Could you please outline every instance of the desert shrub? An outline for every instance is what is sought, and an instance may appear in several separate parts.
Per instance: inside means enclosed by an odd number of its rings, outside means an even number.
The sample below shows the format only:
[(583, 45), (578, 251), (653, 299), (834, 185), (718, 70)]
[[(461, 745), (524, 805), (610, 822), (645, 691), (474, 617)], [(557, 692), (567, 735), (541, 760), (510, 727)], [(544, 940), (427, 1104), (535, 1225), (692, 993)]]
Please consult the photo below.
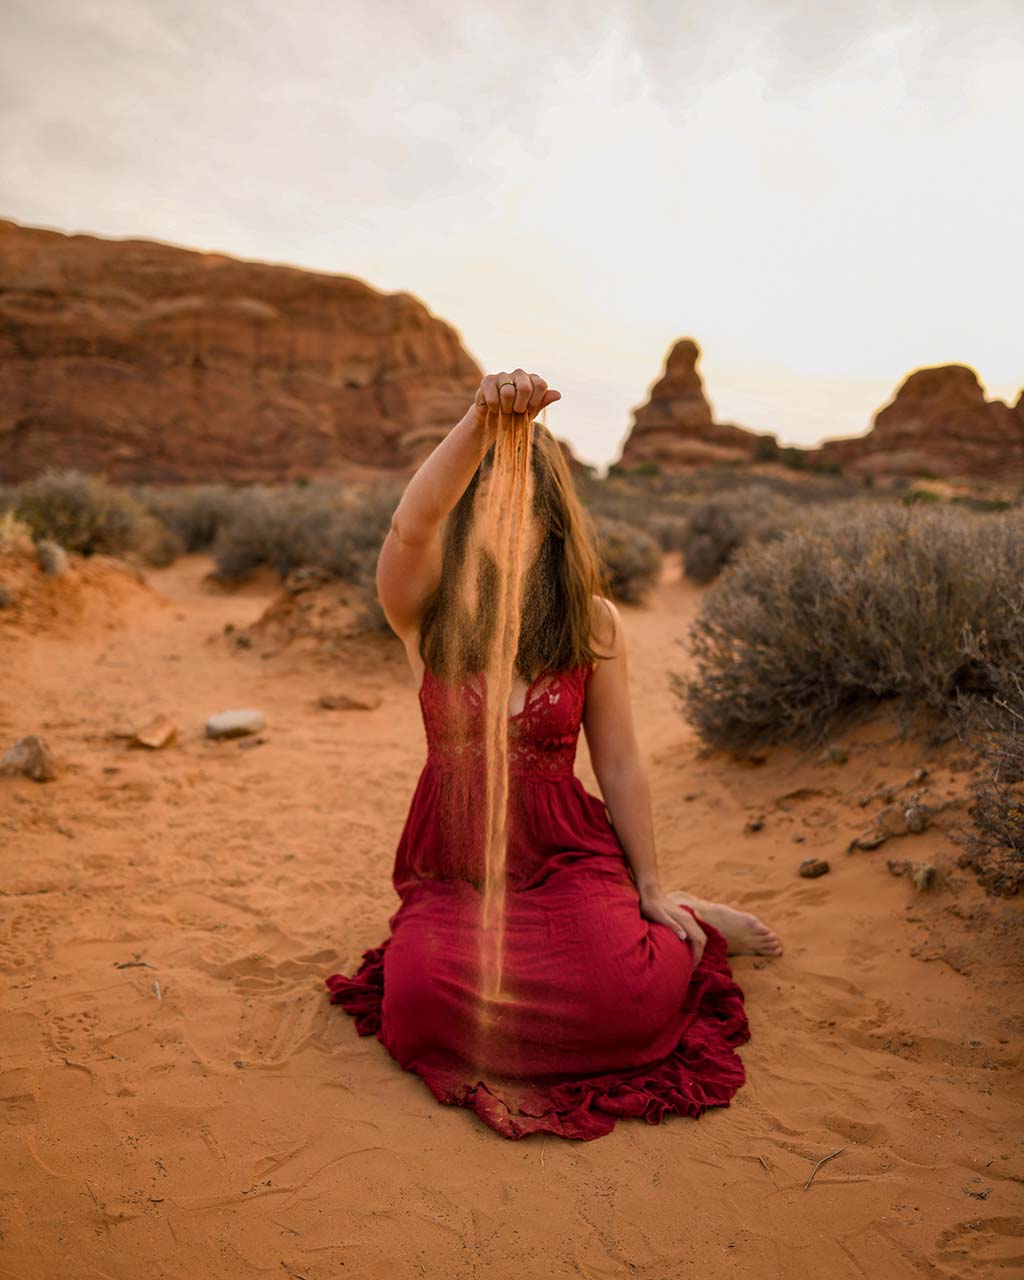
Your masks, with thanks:
[(275, 570), (282, 579), (293, 569), (301, 566), (318, 564), (334, 518), (336, 504), (329, 496), (306, 487), (293, 489), (275, 489), (253, 486), (239, 492), (229, 520), (220, 526), (212, 547), (219, 577), (225, 581), (240, 581), (264, 564)]
[(141, 548), (152, 534), (150, 518), (146, 510), (127, 493), (98, 478), (73, 469), (61, 470), (47, 469), (37, 477), (18, 486), (14, 510), (18, 518), (29, 526), (36, 541), (45, 538), (55, 541), (67, 549), (85, 555), (100, 553), (118, 556)]
[(149, 515), (145, 531), (141, 536), (138, 552), (145, 563), (154, 567), (165, 567), (172, 563), (185, 553), (186, 548), (179, 533), (153, 515)]
[(763, 543), (777, 539), (804, 518), (804, 509), (789, 498), (760, 483), (752, 483), (696, 504), (690, 513), (682, 548), (684, 573), (695, 582), (706, 583), (716, 577), (742, 546), (750, 542)]
[(959, 689), (990, 691), (990, 681), (970, 647), (973, 634), (985, 632), (989, 660), (1024, 670), (1024, 634), (1012, 595), (1024, 580), (1024, 513), (971, 514), (958, 510), (864, 504), (836, 509), (812, 528), (792, 530), (777, 542), (746, 545), (706, 594), (687, 637), (697, 665), (694, 680), (671, 679), (684, 700), (686, 713), (707, 741), (721, 747), (744, 747), (756, 741), (817, 741), (836, 718), (871, 700), (895, 698), (899, 715), (918, 707), (947, 715)]
[(609, 591), (614, 599), (627, 603), (641, 603), (648, 590), (658, 581), (662, 557), (658, 543), (640, 528), (623, 521), (600, 515), (593, 521), (597, 539), (597, 548), (607, 580)]
[(759, 434), (754, 445), (753, 458), (754, 462), (776, 461), (780, 448), (775, 440), (767, 435)]
[(176, 534), (184, 551), (191, 553), (205, 550), (212, 546), (221, 528), (230, 522), (239, 500), (240, 491), (223, 484), (203, 484), (169, 488), (143, 488), (138, 493), (138, 498), (155, 517)]
[(987, 497), (983, 495), (954, 495), (949, 500), (951, 504), (958, 505), (974, 511), (1003, 511), (1011, 509), (1016, 505), (1013, 501), (1005, 498)]
[[(1020, 668), (988, 659), (985, 638), (975, 637), (970, 650), (983, 667), (994, 692), (992, 698), (959, 690), (954, 718), (960, 739), (975, 751), (986, 767), (981, 779), (973, 784), (974, 802), (970, 811), (974, 830), (965, 832), (961, 842), (964, 847), (958, 865), (971, 868), (988, 892), (1002, 896), (1016, 894), (1024, 883), (1024, 676)], [(1024, 633), (1024, 593), (1016, 607), (1018, 628)]]
[(347, 491), (340, 496), (327, 538), (319, 554), (318, 564), (336, 576), (354, 582), (372, 582), (380, 549), (389, 529), (392, 516), (401, 498), (405, 486), (384, 482), (367, 488)]
[(5, 509), (0, 509), (0, 554), (6, 554), (24, 549), (32, 550), (32, 539), (30, 527), (17, 518), (13, 509), (10, 507)]
[(389, 529), (392, 515), (404, 491), (404, 484), (383, 482), (372, 487), (346, 493), (336, 514), (322, 551), (321, 566), (333, 574), (357, 585), (361, 590), (360, 624), (367, 631), (384, 633), (392, 630), (377, 596), (375, 577), (380, 549)]
[(368, 629), (385, 630), (387, 622), (376, 600), (375, 573), (379, 552), (403, 488), (387, 481), (367, 488), (346, 490), (335, 482), (313, 482), (292, 488), (275, 490), (258, 488), (237, 491), (227, 520), (221, 525), (212, 546), (219, 576), (226, 581), (238, 581), (263, 565), (273, 568), (282, 579), (295, 568), (311, 565), (362, 588), (366, 601), (366, 622)]
[(689, 522), (685, 514), (670, 514), (655, 512), (650, 515), (646, 523), (646, 530), (664, 552), (681, 553), (686, 544), (688, 536)]

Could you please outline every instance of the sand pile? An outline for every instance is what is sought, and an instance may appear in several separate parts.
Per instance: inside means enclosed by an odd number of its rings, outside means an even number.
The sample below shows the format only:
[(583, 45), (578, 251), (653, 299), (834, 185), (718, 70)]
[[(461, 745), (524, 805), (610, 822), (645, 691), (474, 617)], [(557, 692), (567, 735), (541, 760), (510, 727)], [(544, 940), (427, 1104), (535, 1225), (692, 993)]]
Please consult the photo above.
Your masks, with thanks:
[(239, 647), (257, 647), (269, 652), (278, 652), (285, 648), (328, 656), (340, 649), (350, 649), (353, 641), (372, 648), (374, 634), (388, 642), (387, 648), (394, 648), (393, 637), (375, 626), (369, 594), (364, 588), (340, 580), (315, 567), (295, 569), (287, 576), (277, 593), (259, 617), (245, 628), (230, 633)]
[(45, 542), (35, 546), (24, 525), (7, 517), (0, 521), (0, 636), (48, 633), (71, 637), (85, 630), (118, 628), (130, 617), (137, 620), (143, 611), (163, 611), (170, 608), (168, 602), (151, 590), (141, 570), (123, 560), (98, 554), (87, 557), (65, 551), (56, 544)]

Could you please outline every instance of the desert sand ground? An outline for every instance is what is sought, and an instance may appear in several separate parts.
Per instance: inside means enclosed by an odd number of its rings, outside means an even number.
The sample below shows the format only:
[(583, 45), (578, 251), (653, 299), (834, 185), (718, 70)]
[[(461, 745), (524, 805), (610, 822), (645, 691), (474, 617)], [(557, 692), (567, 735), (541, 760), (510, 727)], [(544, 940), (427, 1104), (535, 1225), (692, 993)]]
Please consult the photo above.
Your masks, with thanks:
[[(47, 584), (48, 604), (0, 631), (0, 754), (22, 735), (43, 734), (59, 763), (57, 779), (0, 778), (0, 1098), (0, 1276), (7, 1280), (291, 1278), (536, 1277), (839, 1280), (1024, 1274), (1021, 945), (1023, 902), (988, 898), (955, 862), (957, 850), (943, 824), (854, 854), (845, 850), (890, 795), (910, 794), (916, 769), (958, 820), (970, 762), (956, 740), (936, 749), (901, 741), (883, 713), (838, 737), (846, 763), (773, 747), (745, 760), (704, 748), (681, 716), (666, 677), (691, 661), (680, 643), (701, 593), (670, 570), (646, 607), (625, 606), (637, 729), (650, 769), (663, 882), (759, 912), (783, 938), (782, 958), (733, 957), (753, 1035), (742, 1051), (749, 1079), (730, 1107), (654, 1126), (631, 1120), (591, 1143), (502, 1139), (466, 1110), (442, 1106), (327, 998), (324, 975), (354, 969), (362, 951), (387, 936), (393, 851), (426, 747), (412, 680), (398, 642), (390, 638), (337, 652), (235, 640), (278, 592), (271, 577), (229, 594), (204, 584), (208, 559), (191, 555), (139, 582), (107, 565), (86, 581)], [(258, 706), (269, 719), (259, 739), (212, 742), (202, 732), (209, 713)], [(175, 742), (152, 751), (118, 736), (163, 712), (179, 725)], [(885, 869), (889, 856), (935, 863), (941, 884), (927, 893)], [(339, 692), (380, 698), (370, 710), (323, 710), (318, 696)], [(832, 871), (812, 881), (796, 875), (801, 858), (827, 857)], [(581, 735), (577, 774), (597, 794)], [(61, 602), (75, 587), (78, 618)]]

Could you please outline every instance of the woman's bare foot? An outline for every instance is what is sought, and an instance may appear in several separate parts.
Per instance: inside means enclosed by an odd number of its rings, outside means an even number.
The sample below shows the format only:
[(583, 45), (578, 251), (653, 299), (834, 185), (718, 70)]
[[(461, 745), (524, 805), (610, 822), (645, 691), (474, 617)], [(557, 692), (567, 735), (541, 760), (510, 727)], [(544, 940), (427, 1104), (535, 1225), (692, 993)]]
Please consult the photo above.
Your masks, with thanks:
[(683, 891), (674, 891), (665, 895), (671, 900), (691, 906), (698, 916), (705, 919), (724, 935), (727, 941), (728, 954), (739, 954), (782, 955), (782, 947), (777, 935), (756, 915), (738, 910), (721, 903), (711, 902)]

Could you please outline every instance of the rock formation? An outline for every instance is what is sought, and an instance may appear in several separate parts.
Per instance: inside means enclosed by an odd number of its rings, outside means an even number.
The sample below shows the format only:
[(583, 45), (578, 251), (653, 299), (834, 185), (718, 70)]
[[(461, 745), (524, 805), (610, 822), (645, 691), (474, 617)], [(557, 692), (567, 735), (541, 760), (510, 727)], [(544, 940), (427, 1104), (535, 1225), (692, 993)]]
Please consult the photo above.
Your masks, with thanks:
[(1024, 391), (1013, 409), (1000, 400), (987, 400), (975, 370), (959, 364), (918, 369), (906, 378), (891, 401), (876, 414), (870, 432), (861, 437), (825, 440), (819, 447), (806, 451), (809, 463), (839, 463), (845, 472), (883, 477), (909, 477), (930, 475), (945, 479), (1024, 481)]
[(701, 351), (691, 339), (681, 339), (672, 347), (663, 376), (654, 384), (648, 402), (639, 409), (617, 466), (626, 469), (655, 465), (668, 472), (719, 463), (743, 463), (784, 459), (810, 466), (840, 466), (847, 475), (902, 478), (929, 475), (951, 480), (997, 480), (1013, 483), (1024, 482), (1024, 390), (1013, 408), (998, 400), (988, 401), (975, 371), (961, 364), (919, 369), (907, 377), (891, 402), (876, 414), (871, 429), (863, 436), (825, 440), (819, 447), (780, 449), (776, 435), (756, 433), (734, 425), (715, 423), (696, 365)]
[(458, 333), (407, 292), (381, 293), (359, 279), (243, 260), (144, 240), (109, 240), (89, 235), (68, 235), (0, 220), (0, 479), (13, 482), (35, 475), (47, 464), (104, 473), (111, 481), (278, 481), (326, 474), (355, 479), (383, 472), (409, 473), (463, 416), (483, 373), (462, 346)]
[(696, 342), (688, 338), (676, 342), (668, 357), (664, 373), (652, 388), (648, 402), (635, 411), (635, 421), (616, 466), (627, 469), (653, 464), (667, 470), (684, 469), (716, 463), (750, 462), (763, 451), (772, 452), (778, 448), (775, 436), (764, 436), (730, 424), (715, 423), (697, 367), (700, 351)]

